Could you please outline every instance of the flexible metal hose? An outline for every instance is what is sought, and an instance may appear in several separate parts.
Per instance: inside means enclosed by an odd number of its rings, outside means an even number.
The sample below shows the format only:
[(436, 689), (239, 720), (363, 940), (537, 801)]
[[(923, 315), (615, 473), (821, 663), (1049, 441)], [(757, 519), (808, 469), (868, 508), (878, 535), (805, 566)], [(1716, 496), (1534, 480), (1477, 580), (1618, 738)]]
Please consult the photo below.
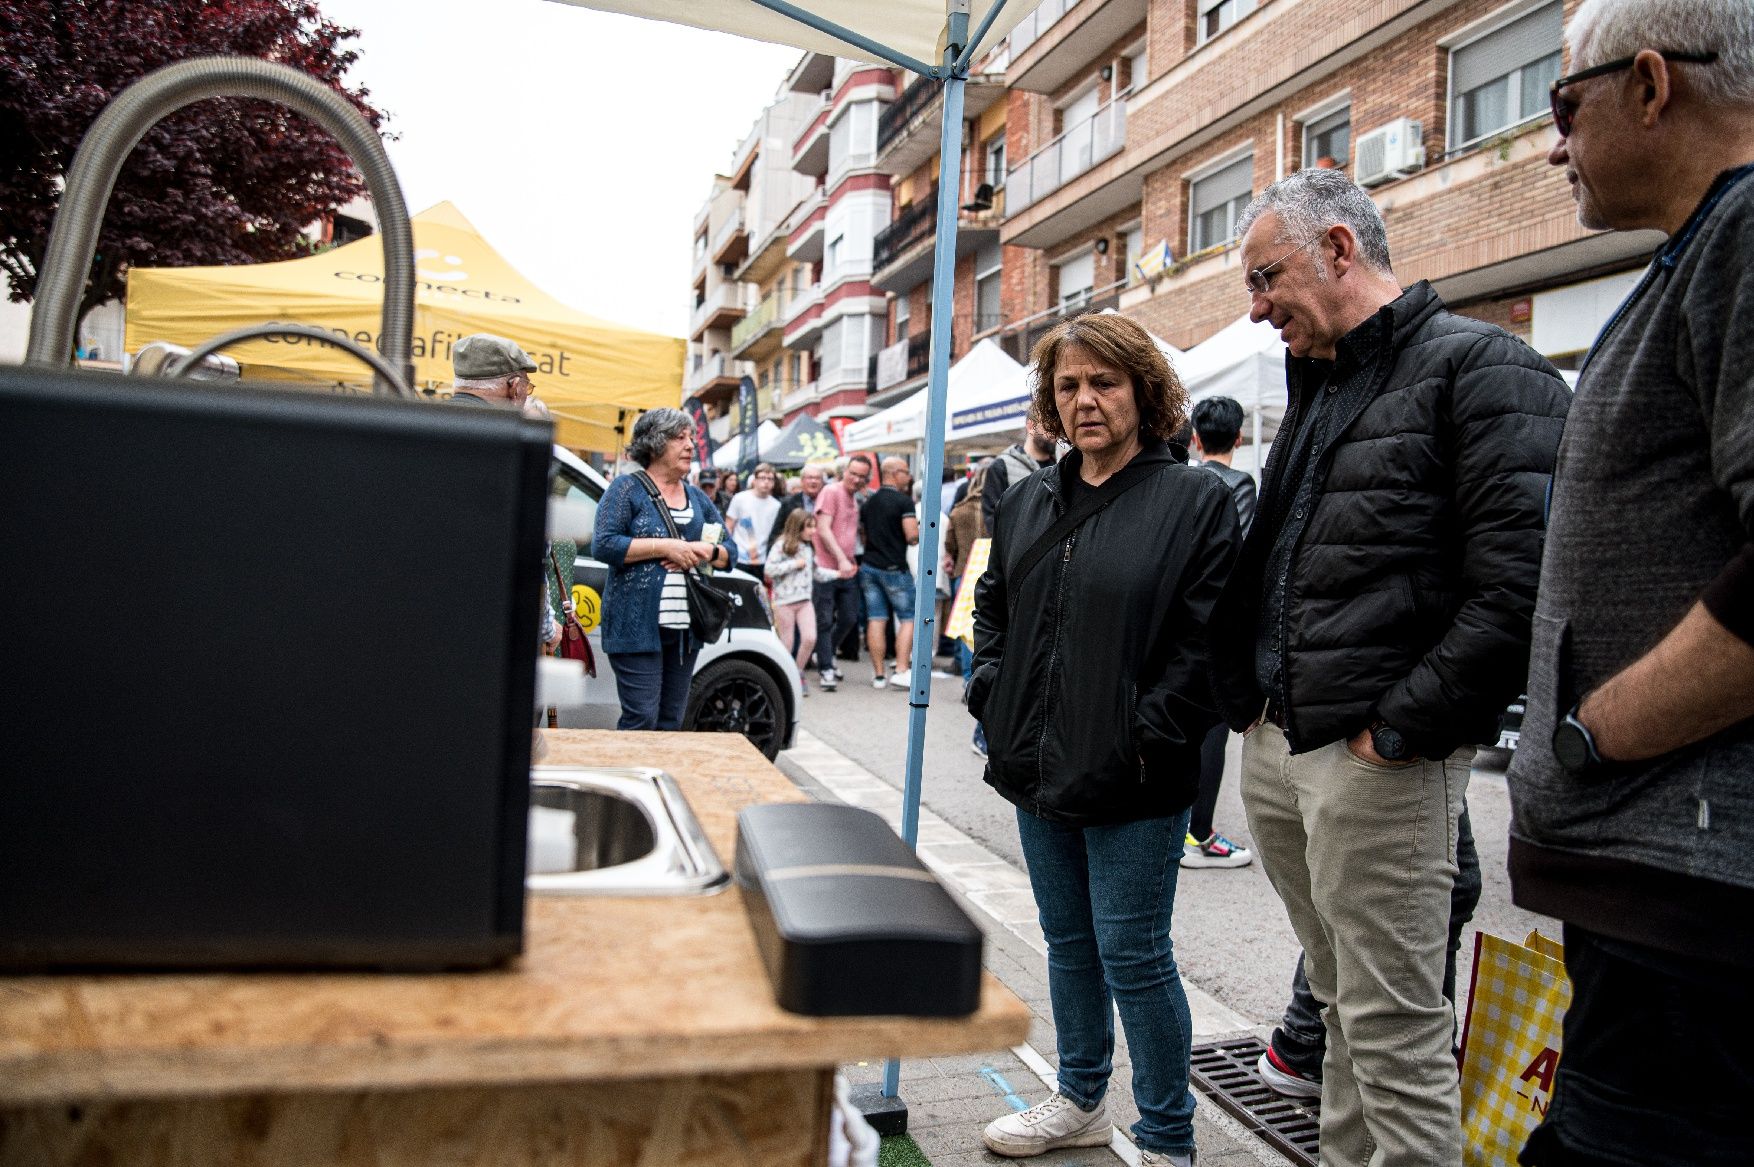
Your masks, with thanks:
[[(56, 368), (69, 364), (82, 289), (95, 254), (102, 218), (123, 162), (148, 129), (164, 116), (190, 103), (213, 97), (244, 97), (273, 101), (292, 108), (332, 134), (361, 171), (378, 215), (385, 256), (380, 352), (408, 385), (413, 382), (411, 351), (414, 299), (414, 260), (411, 228), (403, 195), (380, 139), (367, 120), (339, 92), (288, 65), (245, 57), (207, 57), (176, 63), (148, 74), (116, 96), (93, 123), (75, 153), (41, 270), (25, 363)], [(374, 392), (393, 393), (397, 388), (381, 376), (374, 377)]]

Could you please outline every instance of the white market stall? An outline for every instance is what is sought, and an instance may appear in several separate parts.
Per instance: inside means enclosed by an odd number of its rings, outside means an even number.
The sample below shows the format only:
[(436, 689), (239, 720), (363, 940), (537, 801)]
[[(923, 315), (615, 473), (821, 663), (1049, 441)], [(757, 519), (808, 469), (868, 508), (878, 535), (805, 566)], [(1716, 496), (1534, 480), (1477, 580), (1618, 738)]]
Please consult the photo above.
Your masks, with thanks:
[(1251, 322), (1246, 314), (1172, 361), (1193, 403), (1214, 396), (1229, 396), (1244, 407), (1243, 442), (1234, 465), (1260, 479), (1267, 452), (1285, 411), (1285, 345), (1271, 325)]
[[(1028, 390), (1025, 367), (1010, 358), (996, 342), (989, 338), (978, 343), (949, 369), (946, 395), (949, 418), (945, 441), (948, 447), (965, 439), (1020, 428), (1027, 405)], [(884, 450), (910, 452), (918, 450), (925, 439), (927, 395), (923, 389), (868, 418), (861, 419), (848, 426), (842, 442), (848, 450)]]

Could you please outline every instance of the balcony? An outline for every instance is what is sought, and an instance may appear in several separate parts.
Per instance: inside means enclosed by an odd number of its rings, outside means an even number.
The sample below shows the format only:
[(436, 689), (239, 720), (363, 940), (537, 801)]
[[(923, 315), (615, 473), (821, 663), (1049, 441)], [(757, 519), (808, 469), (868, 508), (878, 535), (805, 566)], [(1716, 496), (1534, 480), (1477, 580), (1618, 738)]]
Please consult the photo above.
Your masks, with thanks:
[(742, 320), (748, 312), (742, 285), (729, 283), (718, 286), (692, 313), (690, 327), (690, 339), (697, 339), (708, 329), (729, 327)]
[[(936, 230), (937, 196), (935, 192), (909, 207), (874, 239), (873, 285), (882, 290), (899, 293), (911, 290), (931, 275)], [(956, 255), (961, 258), (997, 241), (1005, 204), (1005, 191), (995, 192), (993, 207), (977, 211), (959, 209)]]
[(778, 329), (781, 319), (784, 291), (776, 290), (765, 298), (741, 321), (731, 329), (731, 350), (734, 355), (754, 361), (764, 360), (777, 350), (779, 338)]
[(776, 403), (776, 410), (783, 413), (797, 409), (816, 400), (820, 384), (814, 380), (780, 395)]
[[(904, 90), (897, 101), (885, 108), (879, 118), (877, 168), (898, 178), (910, 174), (938, 154), (942, 116), (942, 84), (924, 77), (917, 79)], [(964, 115), (966, 119), (979, 118), (995, 103), (1005, 98), (1006, 77), (1002, 71), (970, 75), (964, 89)]]
[(1008, 327), (998, 338), (1002, 349), (1019, 363), (1028, 364), (1029, 356), (1035, 345), (1044, 335), (1063, 320), (1094, 312), (1101, 312), (1111, 308), (1119, 310), (1121, 293), (1125, 286), (1123, 282), (1088, 292), (1059, 306), (1023, 319)]
[(739, 206), (726, 221), (722, 223), (714, 234), (709, 250), (714, 263), (738, 265), (748, 253), (749, 238), (743, 209)]
[(697, 237), (691, 260), (691, 284), (695, 291), (704, 293), (704, 287), (708, 265), (707, 260), (707, 248), (704, 240)]
[(824, 99), (820, 111), (794, 143), (792, 151), (792, 170), (818, 178), (826, 174), (828, 163), (830, 132), (828, 125), (830, 102)]
[(873, 359), (872, 386), (876, 394), (925, 376), (929, 369), (930, 330), (923, 333), (905, 338), (879, 351)]
[(797, 294), (784, 312), (784, 345), (789, 348), (797, 348), (813, 342), (822, 330), (823, 301), (821, 285), (817, 284)]
[(1086, 172), (1098, 163), (1119, 153), (1126, 145), (1126, 105), (1124, 98), (1101, 107), (1089, 118), (1070, 127), (1007, 175), (1008, 215), (1016, 215)]
[(819, 186), (808, 199), (801, 203), (788, 220), (787, 257), (797, 261), (815, 263), (822, 259), (823, 253), (826, 213), (826, 194)]
[(685, 390), (688, 395), (707, 395), (727, 389), (735, 389), (741, 378), (746, 375), (754, 375), (755, 366), (751, 362), (735, 360), (723, 353), (715, 353), (702, 361), (685, 379)]
[[(1010, 32), (1008, 76), (1012, 88), (1048, 95), (1057, 92), (1095, 62), (1108, 47), (1147, 19), (1148, 0), (1045, 0)], [(1144, 78), (1133, 78), (1133, 88), (1143, 88)]]

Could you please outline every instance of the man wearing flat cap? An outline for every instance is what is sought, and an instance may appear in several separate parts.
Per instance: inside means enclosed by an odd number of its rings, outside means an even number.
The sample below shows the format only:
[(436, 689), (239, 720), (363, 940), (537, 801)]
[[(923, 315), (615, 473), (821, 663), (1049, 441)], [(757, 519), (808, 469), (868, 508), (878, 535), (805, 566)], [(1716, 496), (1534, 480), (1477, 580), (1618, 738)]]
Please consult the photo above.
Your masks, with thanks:
[(518, 344), (508, 339), (491, 334), (479, 333), (462, 338), (453, 347), (454, 392), (451, 400), (453, 404), (523, 408), (533, 389), (529, 374), (538, 367)]

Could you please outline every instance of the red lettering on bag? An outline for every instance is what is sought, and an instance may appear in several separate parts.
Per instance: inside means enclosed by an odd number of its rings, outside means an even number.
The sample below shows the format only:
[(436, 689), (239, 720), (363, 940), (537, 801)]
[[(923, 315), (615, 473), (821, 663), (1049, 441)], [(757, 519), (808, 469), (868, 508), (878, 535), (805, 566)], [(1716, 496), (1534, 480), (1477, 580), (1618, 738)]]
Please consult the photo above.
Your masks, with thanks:
[(1548, 1046), (1539, 1054), (1520, 1075), (1520, 1080), (1526, 1082), (1535, 1077), (1540, 1077), (1539, 1088), (1545, 1094), (1552, 1094), (1554, 1076), (1559, 1056), (1557, 1051)]

